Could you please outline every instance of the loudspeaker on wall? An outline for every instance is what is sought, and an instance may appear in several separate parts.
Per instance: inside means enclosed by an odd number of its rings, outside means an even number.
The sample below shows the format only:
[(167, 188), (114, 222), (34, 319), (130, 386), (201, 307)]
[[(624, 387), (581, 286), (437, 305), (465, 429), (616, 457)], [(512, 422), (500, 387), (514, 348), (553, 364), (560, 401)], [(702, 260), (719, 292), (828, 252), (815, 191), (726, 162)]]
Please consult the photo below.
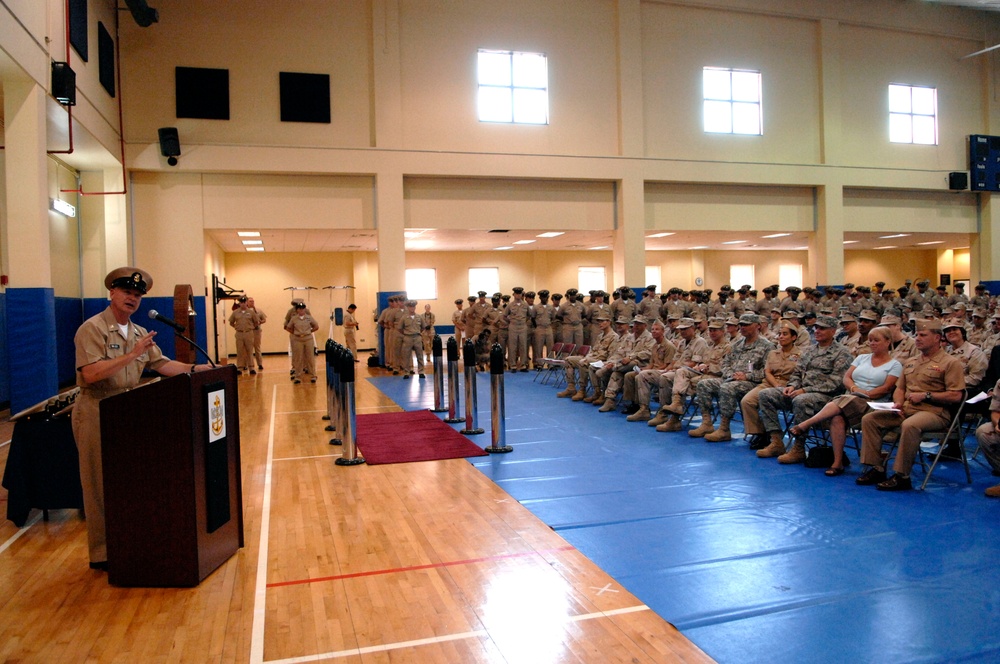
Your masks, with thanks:
[(949, 189), (954, 190), (964, 190), (968, 188), (968, 172), (951, 172), (948, 177)]
[(76, 104), (76, 92), (75, 73), (66, 62), (52, 62), (51, 85), (53, 97), (62, 104), (68, 106), (72, 106)]
[(161, 155), (168, 158), (168, 164), (172, 166), (176, 166), (177, 162), (176, 157), (181, 155), (181, 149), (179, 141), (179, 137), (177, 129), (173, 127), (158, 128), (158, 133)]

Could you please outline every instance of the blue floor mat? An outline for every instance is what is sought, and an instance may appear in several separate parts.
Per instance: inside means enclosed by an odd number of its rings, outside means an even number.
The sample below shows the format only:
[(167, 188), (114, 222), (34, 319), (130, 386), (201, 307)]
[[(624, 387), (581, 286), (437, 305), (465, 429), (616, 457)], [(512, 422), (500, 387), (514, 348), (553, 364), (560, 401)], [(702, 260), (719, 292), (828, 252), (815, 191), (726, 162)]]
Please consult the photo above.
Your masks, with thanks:
[[(972, 462), (974, 484), (968, 486), (960, 463), (939, 465), (926, 490), (887, 494), (853, 484), (860, 470), (856, 452), (848, 450), (853, 464), (843, 476), (828, 479), (821, 470), (757, 459), (738, 433), (729, 443), (708, 443), (679, 432), (666, 434), (589, 405), (555, 397), (555, 388), (532, 381), (533, 373), (505, 375), (505, 441), (514, 452), (469, 461), (719, 662), (914, 662), (1000, 662), (1000, 585), (990, 581), (1000, 547), (999, 502), (982, 497), (983, 489), (998, 482), (983, 464)], [(386, 378), (368, 379), (406, 410), (433, 407), (433, 383)], [(487, 432), (472, 439), (490, 445), (490, 376), (477, 374), (477, 424)], [(465, 416), (464, 392), (460, 396), (459, 416)], [(915, 467), (915, 483), (923, 480)]]

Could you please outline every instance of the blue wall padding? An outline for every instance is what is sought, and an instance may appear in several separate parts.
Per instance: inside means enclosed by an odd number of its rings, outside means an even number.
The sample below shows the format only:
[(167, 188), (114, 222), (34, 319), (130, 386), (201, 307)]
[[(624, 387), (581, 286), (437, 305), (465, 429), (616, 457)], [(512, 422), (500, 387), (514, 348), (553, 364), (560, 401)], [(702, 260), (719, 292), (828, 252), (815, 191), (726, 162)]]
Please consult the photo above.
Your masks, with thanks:
[(0, 293), (0, 407), (4, 407), (9, 406), (10, 396), (9, 367), (9, 357), (7, 341), (6, 306), (6, 297), (5, 293)]
[(83, 307), (80, 299), (74, 298), (54, 297), (55, 310), (57, 373), (59, 386), (75, 385), (76, 379), (75, 352), (74, 337), (83, 320)]
[(334, 309), (335, 324), (338, 326), (343, 326), (344, 322), (344, 309), (339, 307)]
[(58, 393), (58, 378), (56, 353), (57, 337), (54, 292), (52, 288), (11, 288), (6, 291), (7, 337), (11, 412), (16, 413)]

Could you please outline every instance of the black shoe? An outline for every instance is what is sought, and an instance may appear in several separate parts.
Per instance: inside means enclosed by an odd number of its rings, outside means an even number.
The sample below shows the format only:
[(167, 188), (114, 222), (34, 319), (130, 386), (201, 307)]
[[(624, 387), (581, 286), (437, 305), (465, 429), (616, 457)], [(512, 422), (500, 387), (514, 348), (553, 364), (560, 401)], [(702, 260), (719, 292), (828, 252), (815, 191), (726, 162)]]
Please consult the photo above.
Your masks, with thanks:
[(749, 450), (755, 450), (764, 449), (770, 445), (770, 441), (767, 436), (760, 434), (752, 434), (749, 440)]
[(856, 485), (864, 485), (864, 486), (877, 484), (886, 480), (886, 474), (884, 470), (880, 471), (873, 467), (870, 467), (861, 474), (856, 480)]
[(293, 384), (301, 384), (301, 380), (297, 379), (293, 379)]
[(393, 370), (392, 375), (399, 375), (399, 371), (397, 370)]
[(256, 375), (256, 371), (252, 369), (250, 369), (249, 372), (250, 375)]
[(530, 370), (527, 368), (523, 368), (519, 371), (523, 372), (527, 372)]
[(881, 482), (876, 485), (877, 490), (882, 491), (898, 491), (911, 490), (912, 486), (911, 479), (907, 476), (901, 476), (898, 472), (885, 481)]
[(89, 568), (93, 570), (101, 571), (106, 572), (108, 571), (108, 565), (107, 561), (103, 561), (99, 562), (89, 562)]
[(403, 376), (403, 379), (411, 379), (411, 375), (409, 374), (407, 374)]
[(424, 380), (426, 378), (425, 374), (421, 373), (418, 376), (420, 380)]
[(626, 406), (622, 409), (622, 413), (626, 415), (631, 415), (639, 411), (641, 405), (633, 403)]

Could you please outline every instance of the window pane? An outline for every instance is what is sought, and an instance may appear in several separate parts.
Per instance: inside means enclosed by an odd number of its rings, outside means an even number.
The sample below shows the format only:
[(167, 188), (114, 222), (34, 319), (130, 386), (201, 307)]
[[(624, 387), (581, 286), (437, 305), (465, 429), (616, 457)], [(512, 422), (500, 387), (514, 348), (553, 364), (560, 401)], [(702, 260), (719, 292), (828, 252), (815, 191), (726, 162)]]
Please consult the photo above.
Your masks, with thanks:
[(486, 291), (489, 297), (494, 293), (500, 291), (499, 278), (499, 269), (494, 267), (489, 268), (469, 268), (469, 295), (475, 295), (480, 291)]
[(479, 84), (509, 86), (511, 83), (511, 59), (509, 53), (495, 53), (480, 51), (478, 61), (478, 80)]
[(750, 285), (751, 289), (755, 287), (754, 274), (754, 265), (731, 265), (730, 270), (730, 277), (729, 282), (733, 288), (737, 289), (746, 284)]
[(512, 122), (512, 101), (510, 88), (503, 88), (481, 87), (479, 91), (478, 108), (480, 121), (495, 122)]
[(727, 70), (710, 69), (706, 68), (703, 72), (704, 94), (705, 99), (727, 100), (731, 99), (731, 73)]
[(578, 272), (578, 290), (582, 293), (587, 293), (591, 290), (605, 290), (606, 286), (605, 267), (579, 267)]
[(548, 120), (547, 111), (547, 94), (544, 90), (526, 89), (515, 88), (513, 100), (514, 114), (514, 122), (521, 123), (546, 124)]
[(731, 106), (730, 102), (711, 101), (704, 101), (705, 127), (705, 132), (732, 133), (732, 128)]
[(407, 296), (412, 299), (421, 300), (426, 300), (437, 299), (436, 276), (436, 269), (406, 269), (405, 274), (406, 288)]
[(933, 145), (937, 143), (936, 128), (936, 123), (934, 117), (920, 116), (913, 116), (913, 142), (919, 144)]
[(760, 74), (753, 72), (733, 72), (732, 77), (732, 97), (734, 101), (756, 102), (760, 101)]
[(791, 286), (802, 287), (802, 264), (787, 264), (785, 265), (779, 265), (779, 288), (783, 289)]
[(513, 85), (519, 87), (547, 88), (547, 63), (545, 55), (526, 53), (515, 53), (513, 59)]
[(659, 292), (662, 291), (661, 273), (661, 266), (645, 266), (645, 285), (656, 285)]
[(889, 85), (889, 109), (891, 113), (911, 113), (911, 96), (909, 86)]
[(761, 134), (759, 112), (760, 106), (756, 104), (744, 103), (733, 103), (732, 111), (733, 115), (733, 132), (741, 134), (753, 134), (757, 135)]
[(912, 143), (912, 135), (911, 116), (902, 114), (890, 114), (890, 141), (898, 143)]
[(931, 88), (913, 87), (912, 92), (913, 114), (930, 115), (935, 115), (936, 111), (935, 96), (935, 89)]

